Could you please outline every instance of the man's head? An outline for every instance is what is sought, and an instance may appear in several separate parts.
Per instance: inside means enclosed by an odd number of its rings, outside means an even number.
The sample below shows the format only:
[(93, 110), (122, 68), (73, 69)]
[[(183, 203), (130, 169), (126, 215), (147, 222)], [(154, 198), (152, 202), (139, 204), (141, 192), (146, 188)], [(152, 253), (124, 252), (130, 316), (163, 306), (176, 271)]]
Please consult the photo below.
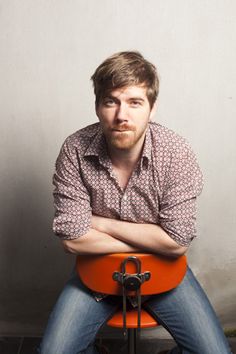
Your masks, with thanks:
[(158, 93), (159, 82), (156, 70), (154, 66), (143, 58), (141, 54), (137, 52), (122, 52), (113, 55), (104, 61), (96, 70), (92, 77), (96, 99), (96, 112), (106, 139), (110, 153), (115, 149), (128, 151), (141, 150), (145, 137), (146, 130), (149, 122), (155, 111), (155, 103)]
[(123, 51), (115, 54), (106, 59), (96, 70), (91, 78), (93, 82), (96, 99), (96, 107), (100, 103), (101, 99), (108, 95), (112, 90), (132, 86), (141, 86), (146, 87), (146, 94), (151, 108), (152, 108), (157, 98), (159, 90), (159, 80), (155, 66), (146, 60), (139, 52), (133, 51)]

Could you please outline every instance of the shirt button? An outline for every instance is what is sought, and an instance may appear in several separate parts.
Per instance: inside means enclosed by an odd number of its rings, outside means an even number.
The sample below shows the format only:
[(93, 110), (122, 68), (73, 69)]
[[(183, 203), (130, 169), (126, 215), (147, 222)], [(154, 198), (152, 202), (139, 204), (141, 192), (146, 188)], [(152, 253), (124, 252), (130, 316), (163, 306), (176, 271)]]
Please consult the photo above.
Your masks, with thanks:
[(127, 195), (125, 193), (123, 196), (123, 200), (126, 201), (127, 199)]

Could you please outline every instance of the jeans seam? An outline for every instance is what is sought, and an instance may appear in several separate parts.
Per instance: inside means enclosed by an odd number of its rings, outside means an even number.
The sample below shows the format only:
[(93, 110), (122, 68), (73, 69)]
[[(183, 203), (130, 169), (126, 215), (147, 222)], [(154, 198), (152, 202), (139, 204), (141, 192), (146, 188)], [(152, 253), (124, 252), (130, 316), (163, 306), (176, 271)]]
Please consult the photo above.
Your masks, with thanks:
[(163, 320), (159, 317), (158, 313), (153, 311), (148, 305), (144, 305), (145, 309), (147, 309), (148, 313), (149, 311), (150, 313), (153, 317), (157, 319), (158, 323), (160, 323), (170, 334), (175, 341), (178, 347), (181, 351), (182, 353), (182, 351), (176, 339), (175, 334), (171, 331), (173, 330), (170, 330), (164, 320)]

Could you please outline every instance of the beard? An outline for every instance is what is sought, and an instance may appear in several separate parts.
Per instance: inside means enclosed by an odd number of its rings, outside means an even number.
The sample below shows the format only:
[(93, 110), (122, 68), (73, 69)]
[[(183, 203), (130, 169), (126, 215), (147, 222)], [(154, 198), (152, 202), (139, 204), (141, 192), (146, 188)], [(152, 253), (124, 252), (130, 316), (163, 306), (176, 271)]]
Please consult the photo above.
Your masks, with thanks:
[(112, 127), (112, 129), (106, 132), (104, 132), (106, 137), (107, 144), (111, 147), (120, 150), (128, 150), (135, 146), (136, 144), (145, 133), (145, 129), (144, 131), (137, 132), (136, 128), (127, 124), (125, 124), (121, 126), (116, 126)]
[(129, 149), (133, 146), (134, 146), (136, 141), (135, 134), (136, 133), (129, 131), (125, 131), (127, 132), (116, 133), (111, 135), (109, 141), (109, 145), (116, 148), (117, 149), (125, 150)]

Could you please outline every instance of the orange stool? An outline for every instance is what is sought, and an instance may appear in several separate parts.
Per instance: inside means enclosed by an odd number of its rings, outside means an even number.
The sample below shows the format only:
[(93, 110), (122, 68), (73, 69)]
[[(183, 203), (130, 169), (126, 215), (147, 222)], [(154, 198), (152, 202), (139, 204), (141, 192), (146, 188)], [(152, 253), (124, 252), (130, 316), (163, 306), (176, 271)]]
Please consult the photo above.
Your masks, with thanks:
[[(124, 287), (118, 282), (114, 280), (114, 273), (118, 274), (119, 278), (122, 271), (124, 272), (124, 263), (125, 261), (125, 275), (137, 277), (137, 268), (135, 262), (127, 261), (129, 257), (137, 259), (141, 266), (140, 273), (150, 272), (150, 279), (141, 283), (139, 290), (142, 296), (162, 293), (170, 290), (176, 287), (181, 281), (186, 273), (187, 265), (187, 260), (185, 255), (175, 259), (144, 253), (137, 253), (133, 254), (127, 253), (118, 254), (77, 256), (76, 269), (83, 283), (93, 291), (110, 295), (118, 295), (122, 296), (124, 292)], [(148, 328), (158, 326), (157, 322), (143, 307), (139, 316), (136, 308), (127, 311), (125, 318), (125, 327), (128, 328), (128, 337), (129, 353), (132, 354), (136, 352), (136, 345), (138, 322), (141, 328)], [(112, 327), (123, 328), (124, 324), (124, 315), (123, 310), (119, 310), (108, 320), (107, 324)], [(133, 296), (134, 291), (128, 291), (126, 295)]]

